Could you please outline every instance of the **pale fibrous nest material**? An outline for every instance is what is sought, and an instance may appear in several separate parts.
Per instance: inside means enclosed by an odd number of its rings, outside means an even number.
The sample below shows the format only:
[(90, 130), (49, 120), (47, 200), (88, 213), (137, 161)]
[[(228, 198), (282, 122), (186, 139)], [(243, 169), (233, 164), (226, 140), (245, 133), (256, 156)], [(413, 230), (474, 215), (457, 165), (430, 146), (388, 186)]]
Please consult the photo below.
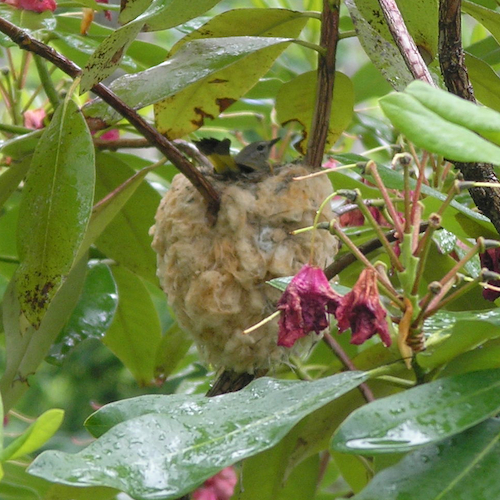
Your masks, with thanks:
[[(259, 172), (244, 177), (227, 179), (210, 176), (210, 180), (220, 195), (220, 207), (215, 224), (209, 222), (206, 202), (182, 173), (174, 177), (171, 187), (160, 204), (152, 231), (154, 238), (152, 245), (158, 256), (158, 277), (181, 326), (191, 334), (203, 358), (217, 368), (252, 373), (256, 370), (269, 368), (287, 359), (293, 350), (277, 346), (277, 318), (247, 335), (243, 331), (273, 313), (281, 292), (265, 282), (270, 279), (295, 275), (310, 259), (312, 231), (290, 236), (291, 231), (312, 225), (317, 210), (332, 190), (329, 180), (323, 176), (294, 182), (293, 177), (305, 175), (311, 172), (302, 165), (285, 165), (274, 169), (274, 174)], [(338, 249), (338, 240), (325, 230), (316, 232), (312, 265), (323, 267), (331, 263)], [(312, 333), (295, 344), (303, 350), (319, 337)], [(328, 203), (319, 221), (328, 221), (334, 217)]]

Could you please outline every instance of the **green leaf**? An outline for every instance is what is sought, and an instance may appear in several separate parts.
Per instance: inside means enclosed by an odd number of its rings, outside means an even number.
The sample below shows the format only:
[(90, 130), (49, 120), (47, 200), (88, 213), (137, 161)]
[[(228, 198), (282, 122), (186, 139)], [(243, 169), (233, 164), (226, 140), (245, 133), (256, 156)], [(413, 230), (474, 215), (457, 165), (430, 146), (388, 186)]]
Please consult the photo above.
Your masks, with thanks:
[(118, 291), (110, 269), (106, 264), (95, 262), (90, 262), (82, 293), (76, 306), (71, 316), (51, 348), (48, 361), (59, 365), (75, 347), (88, 338), (102, 338), (112, 322), (118, 303)]
[(484, 162), (500, 165), (500, 148), (487, 141), (468, 129), (445, 119), (422, 104), (418, 99), (406, 93), (392, 93), (380, 99), (380, 105), (383, 111), (393, 124), (397, 128), (411, 141), (418, 146), (430, 152), (442, 155), (451, 161), (468, 162)]
[(18, 189), (20, 183), (26, 175), (29, 169), (31, 161), (31, 158), (24, 158), (26, 159), (14, 163), (0, 175), (0, 207), (3, 207), (8, 198)]
[(419, 353), (418, 358), (419, 365), (426, 369), (431, 369), (444, 365), (462, 353), (475, 348), (487, 341), (500, 336), (500, 308), (489, 311), (442, 311), (427, 319), (424, 326), (424, 330), (428, 336), (426, 351)]
[(473, 85), (475, 95), (480, 102), (500, 113), (500, 79), (491, 66), (484, 61), (466, 53), (465, 56), (465, 62), (469, 76)]
[(149, 385), (155, 382), (155, 364), (156, 355), (161, 339), (161, 329), (158, 315), (150, 296), (146, 288), (139, 277), (124, 268), (116, 266), (112, 270), (118, 289), (118, 306), (113, 321), (106, 334), (103, 341), (132, 373), (141, 385)]
[[(219, 71), (251, 56), (254, 52), (262, 50), (271, 46), (286, 46), (292, 40), (283, 38), (237, 37), (194, 40), (181, 48), (164, 63), (137, 74), (119, 77), (110, 84), (110, 89), (129, 105), (135, 109), (140, 109), (181, 93), (186, 89), (196, 90), (203, 87), (211, 81), (215, 81), (218, 87)], [(83, 110), (86, 116), (98, 117), (107, 123), (111, 124), (121, 119), (120, 115), (100, 99), (95, 99), (84, 106)], [(192, 109), (190, 103), (185, 110)]]
[(470, 15), (485, 27), (500, 44), (500, 13), (476, 4), (470, 1), (464, 0), (461, 5), (462, 11)]
[[(119, 264), (124, 266), (140, 276), (152, 282), (157, 284), (156, 269), (156, 255), (151, 246), (152, 239), (149, 235), (149, 229), (155, 222), (154, 217), (161, 199), (159, 193), (146, 182), (142, 182), (114, 218), (95, 242), (97, 248)], [(99, 153), (96, 160), (97, 171), (96, 198), (102, 199), (134, 175), (135, 171), (115, 155), (108, 153)]]
[(500, 408), (500, 369), (479, 371), (437, 380), (385, 398), (377, 400), (354, 411), (339, 428), (332, 439), (332, 448), (338, 451), (363, 455), (372, 455), (380, 453), (399, 453), (428, 444), (432, 444), (457, 434), (485, 420), (498, 412)]
[[(317, 71), (310, 71), (299, 75), (282, 86), (276, 97), (276, 110), (278, 119), (283, 126), (291, 122), (298, 122), (303, 129), (302, 140), (294, 146), (300, 153), (305, 154), (306, 148), (310, 135), (314, 111), (317, 82)], [(354, 92), (351, 80), (342, 73), (336, 71), (331, 114), (329, 124), (325, 151), (331, 148), (351, 122), (354, 104)]]
[(174, 371), (177, 366), (187, 353), (193, 342), (191, 338), (180, 328), (176, 321), (164, 334), (157, 350), (155, 368), (155, 375), (164, 380)]
[(379, 473), (362, 492), (354, 497), (355, 500), (401, 500), (405, 499), (418, 500), (453, 500), (492, 499), (500, 497), (500, 481), (497, 473), (500, 456), (500, 420), (491, 419), (463, 433), (436, 445), (425, 447), (406, 456), (398, 464)]
[(143, 6), (148, 8), (134, 21), (145, 23), (145, 31), (152, 31), (165, 30), (185, 23), (198, 17), (220, 2), (220, 0), (199, 0), (187, 3), (183, 0), (145, 0), (130, 2), (128, 6), (125, 2), (125, 7), (120, 13), (119, 22), (125, 24), (133, 20)]
[(478, 133), (495, 143), (500, 145), (500, 113), (488, 108), (483, 107), (454, 95), (446, 91), (432, 87), (424, 82), (416, 80), (406, 88), (405, 93), (409, 94), (414, 97), (428, 109), (437, 114), (446, 120)]
[(22, 311), (31, 324), (38, 327), (54, 297), (62, 285), (75, 262), (86, 231), (92, 208), (95, 176), (94, 165), (94, 147), (86, 123), (74, 102), (69, 101), (57, 109), (51, 122), (44, 133), (35, 151), (29, 173), (25, 183), (19, 218), (18, 245), (21, 262), (17, 272), (17, 287)]
[(17, 400), (28, 388), (28, 377), (34, 373), (47, 354), (53, 342), (68, 319), (79, 298), (86, 274), (86, 259), (81, 259), (73, 269), (50, 305), (38, 329), (29, 324), (21, 313), (14, 280), (12, 280), (5, 294), (3, 302), (3, 322), (5, 331), (6, 353), (6, 366), (0, 382), (0, 388), (4, 405), (4, 410), (7, 412)]
[(4, 142), (0, 148), (0, 152), (5, 156), (11, 157), (15, 160), (23, 159), (33, 153), (44, 131), (45, 130), (37, 130), (14, 138)]
[(82, 72), (80, 87), (80, 95), (91, 90), (92, 87), (111, 75), (120, 64), (122, 58), (127, 48), (137, 36), (143, 27), (143, 23), (138, 22), (128, 24), (119, 28), (106, 38), (99, 46), (89, 59), (86, 66)]
[[(307, 22), (307, 18), (300, 12), (282, 9), (236, 9), (224, 13), (212, 19), (198, 30), (181, 39), (172, 49), (171, 56), (175, 57), (187, 44), (200, 43), (201, 39), (217, 41), (218, 49), (204, 51), (202, 57), (207, 60), (204, 64), (202, 71), (203, 78), (197, 84), (190, 86), (173, 96), (155, 105), (155, 119), (160, 132), (167, 134), (170, 139), (180, 137), (202, 126), (206, 118), (214, 119), (229, 106), (248, 92), (271, 67), (276, 59), (283, 52), (293, 37), (298, 37)], [(236, 51), (244, 51), (246, 55), (227, 68), (219, 67), (220, 71), (208, 75), (205, 68), (208, 63), (212, 67), (212, 55), (218, 59)]]
[(0, 461), (13, 460), (33, 452), (37, 450), (45, 444), (56, 432), (59, 428), (64, 418), (64, 411), (60, 409), (51, 409), (40, 415), (34, 423), (24, 432), (5, 448), (0, 457)]
[(54, 481), (75, 485), (91, 485), (95, 484), (111, 486), (126, 492), (135, 498), (143, 500), (156, 498), (169, 499), (176, 498), (190, 491), (224, 467), (269, 448), (279, 442), (295, 424), (305, 416), (356, 387), (368, 377), (362, 372), (347, 372), (312, 382), (274, 380), (267, 378), (258, 379), (241, 391), (212, 398), (184, 395), (162, 396), (145, 396), (111, 404), (103, 408), (89, 418), (87, 424), (92, 434), (102, 436), (80, 453), (73, 455), (52, 451), (42, 453), (29, 468), (30, 473)]
[(129, 178), (103, 199), (102, 199), (93, 207), (92, 214), (85, 237), (80, 249), (80, 255), (86, 252), (95, 242), (106, 228), (122, 209), (133, 194), (139, 187), (148, 173), (156, 167), (150, 166), (142, 169)]

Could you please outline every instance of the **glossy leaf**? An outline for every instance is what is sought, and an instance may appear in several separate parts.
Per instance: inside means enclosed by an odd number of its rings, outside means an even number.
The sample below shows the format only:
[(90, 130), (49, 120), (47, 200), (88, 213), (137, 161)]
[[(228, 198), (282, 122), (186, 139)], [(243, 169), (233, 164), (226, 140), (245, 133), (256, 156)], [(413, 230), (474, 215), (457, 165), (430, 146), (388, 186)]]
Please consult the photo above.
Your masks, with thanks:
[(18, 245), (21, 262), (17, 274), (17, 287), (22, 312), (31, 324), (38, 326), (54, 297), (64, 282), (74, 263), (86, 231), (92, 208), (95, 176), (94, 165), (94, 149), (91, 137), (85, 122), (75, 103), (69, 100), (66, 104), (59, 106), (36, 149), (28, 176), (25, 183), (19, 218)]
[(181, 329), (177, 323), (174, 323), (164, 334), (158, 348), (156, 356), (155, 375), (163, 379), (167, 379), (168, 376), (173, 373), (177, 366), (187, 353), (193, 342), (186, 332)]
[(161, 328), (157, 312), (146, 288), (140, 279), (136, 275), (122, 267), (116, 266), (112, 270), (118, 289), (118, 306), (113, 321), (106, 334), (103, 341), (132, 373), (141, 385), (148, 385), (154, 383), (156, 353), (161, 340)]
[(87, 425), (92, 434), (102, 436), (79, 454), (73, 455), (51, 451), (42, 453), (29, 468), (31, 473), (59, 483), (88, 485), (95, 484), (112, 486), (128, 493), (137, 499), (176, 498), (188, 492), (223, 468), (273, 446), (303, 417), (354, 388), (366, 379), (366, 374), (358, 372), (347, 372), (312, 382), (286, 381), (260, 378), (241, 391), (212, 398), (182, 395), (166, 396), (145, 396), (108, 405), (89, 418)]
[[(317, 71), (312, 71), (301, 74), (282, 86), (276, 97), (276, 110), (278, 119), (283, 126), (291, 122), (298, 122), (303, 130), (301, 141), (293, 146), (302, 154), (305, 154), (311, 130), (314, 108), (317, 83)], [(336, 72), (331, 114), (329, 124), (325, 151), (331, 148), (351, 122), (354, 104), (354, 92), (351, 80), (344, 73)]]
[(500, 420), (491, 419), (439, 444), (428, 446), (409, 454), (396, 465), (387, 469), (376, 475), (369, 485), (359, 494), (354, 497), (355, 500), (402, 500), (406, 499), (417, 500), (456, 500), (491, 499), (500, 497), (500, 482), (497, 472), (498, 463), (500, 459)]
[(418, 146), (430, 152), (442, 155), (451, 161), (470, 162), (484, 162), (500, 165), (500, 148), (482, 138), (470, 130), (445, 119), (425, 106), (416, 98), (406, 93), (392, 93), (380, 99), (380, 105), (383, 111), (397, 129), (401, 131), (407, 138)]
[(102, 338), (112, 322), (118, 303), (118, 294), (115, 281), (109, 267), (105, 264), (98, 262), (90, 262), (82, 293), (76, 306), (71, 316), (52, 346), (48, 360), (56, 364), (61, 364), (64, 358), (83, 341), (89, 338)]
[[(209, 39), (218, 40), (222, 54), (245, 50), (246, 56), (232, 65), (204, 78), (198, 83), (155, 105), (155, 116), (157, 127), (171, 139), (180, 137), (202, 126), (206, 118), (213, 119), (248, 92), (271, 67), (274, 62), (287, 46), (291, 38), (298, 37), (307, 21), (301, 12), (282, 9), (237, 9), (221, 14), (181, 40), (174, 46), (171, 53), (174, 57), (187, 45)], [(216, 53), (204, 52), (203, 58)]]
[[(149, 235), (149, 229), (155, 222), (154, 217), (161, 199), (159, 193), (146, 182), (142, 182), (114, 218), (95, 242), (96, 246), (110, 258), (151, 282), (157, 283), (156, 272), (156, 255), (151, 246), (152, 239)], [(97, 163), (96, 198), (101, 199), (121, 185), (134, 175), (135, 171), (115, 155), (104, 153), (97, 155)]]
[(354, 411), (339, 428), (332, 439), (332, 448), (337, 451), (367, 455), (382, 453), (399, 453), (428, 444), (432, 444), (457, 434), (489, 418), (500, 410), (500, 369), (478, 371), (434, 381), (394, 395), (373, 402)]
[(9, 140), (1, 144), (0, 151), (3, 155), (10, 157), (16, 160), (23, 159), (33, 153), (44, 131), (45, 130), (36, 130)]
[(86, 259), (81, 259), (74, 267), (58, 293), (50, 305), (38, 329), (28, 324), (25, 318), (21, 315), (20, 306), (17, 296), (14, 279), (10, 284), (3, 301), (3, 322), (4, 326), (7, 358), (4, 372), (0, 381), (0, 387), (5, 411), (9, 410), (17, 399), (28, 389), (28, 377), (34, 374), (47, 354), (53, 342), (68, 319), (80, 296), (86, 273)]
[(47, 442), (56, 432), (59, 428), (64, 418), (64, 411), (60, 409), (51, 409), (39, 416), (33, 424), (4, 449), (0, 457), (0, 461), (13, 460), (22, 457), (37, 450)]
[(99, 46), (89, 59), (86, 66), (83, 70), (80, 85), (80, 94), (87, 92), (95, 85), (112, 74), (120, 64), (122, 57), (126, 50), (142, 29), (144, 23), (138, 22), (128, 24), (119, 28), (106, 38)]
[(500, 43), (500, 13), (477, 4), (470, 1), (464, 0), (461, 7), (463, 11), (473, 17), (487, 29), (489, 30), (496, 40)]
[(425, 107), (446, 120), (474, 131), (495, 143), (500, 145), (500, 113), (488, 108), (483, 107), (463, 99), (443, 90), (434, 88), (427, 84), (421, 81), (414, 81), (406, 88), (405, 93), (409, 94), (419, 100)]
[[(290, 43), (289, 39), (277, 38), (243, 37), (214, 38), (192, 41), (181, 48), (164, 63), (138, 74), (119, 77), (110, 84), (110, 89), (114, 92), (130, 106), (139, 109), (180, 93), (185, 89), (192, 88), (199, 88), (203, 82), (210, 82), (220, 70), (227, 68), (257, 51), (276, 45), (283, 47)], [(82, 108), (86, 116), (99, 117), (107, 123), (111, 124), (121, 119), (120, 115), (99, 99), (95, 99)]]
[(487, 341), (500, 336), (500, 309), (497, 308), (489, 311), (441, 311), (425, 321), (424, 330), (429, 337), (427, 350), (418, 354), (419, 363), (423, 368), (430, 369), (443, 365), (462, 353), (477, 347)]

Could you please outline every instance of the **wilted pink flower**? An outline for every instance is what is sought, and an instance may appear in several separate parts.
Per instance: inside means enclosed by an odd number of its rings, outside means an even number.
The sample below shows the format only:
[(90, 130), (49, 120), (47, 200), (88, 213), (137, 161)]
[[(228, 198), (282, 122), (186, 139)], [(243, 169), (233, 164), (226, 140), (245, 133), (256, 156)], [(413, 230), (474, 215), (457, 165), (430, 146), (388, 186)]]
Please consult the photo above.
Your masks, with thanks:
[[(104, 13), (105, 16), (108, 21), (110, 21), (112, 20), (111, 11), (107, 10), (105, 10)], [(109, 4), (109, 0), (96, 0), (98, 3)]]
[(203, 485), (193, 492), (192, 499), (195, 500), (229, 500), (233, 494), (235, 486), (237, 482), (237, 476), (233, 467), (227, 467), (212, 477), (205, 481)]
[(110, 130), (104, 133), (100, 136), (100, 139), (103, 140), (111, 141), (118, 140), (120, 136), (120, 133), (118, 129), (110, 129)]
[(385, 346), (391, 346), (391, 340), (386, 319), (386, 312), (381, 304), (377, 286), (376, 271), (371, 268), (364, 268), (352, 290), (344, 296), (342, 301), (335, 314), (337, 319), (339, 332), (343, 332), (350, 327), (352, 332), (351, 343), (358, 345), (363, 343), (377, 333), (379, 334)]
[[(486, 268), (496, 273), (500, 273), (500, 248), (491, 248), (480, 254), (480, 262), (482, 268)], [(484, 288), (482, 294), (483, 292), (483, 298), (489, 301), (493, 301), (500, 297), (500, 292), (488, 288)], [(487, 283), (496, 287), (500, 287), (500, 280), (491, 280)]]
[(44, 123), (43, 122), (46, 117), (46, 111), (42, 108), (31, 110), (27, 110), (24, 114), (24, 127), (32, 129), (40, 129), (44, 127)]
[(319, 268), (308, 265), (304, 265), (297, 275), (293, 278), (277, 304), (277, 309), (281, 311), (279, 323), (278, 345), (291, 348), (297, 340), (313, 331), (318, 334), (329, 326), (327, 313), (334, 314), (343, 297), (332, 289), (323, 271)]
[(56, 9), (57, 5), (55, 0), (16, 0), (15, 6), (20, 9), (28, 10), (40, 13), (48, 10), (53, 11)]

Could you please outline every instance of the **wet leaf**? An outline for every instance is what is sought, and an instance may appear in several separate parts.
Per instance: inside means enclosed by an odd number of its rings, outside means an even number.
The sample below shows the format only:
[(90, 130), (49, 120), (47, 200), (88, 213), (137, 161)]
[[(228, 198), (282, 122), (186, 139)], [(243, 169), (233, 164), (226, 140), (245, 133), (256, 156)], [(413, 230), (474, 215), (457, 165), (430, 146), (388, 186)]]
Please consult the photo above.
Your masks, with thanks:
[(69, 101), (64, 105), (59, 106), (36, 148), (25, 184), (20, 208), (18, 238), (19, 253), (21, 262), (16, 275), (21, 310), (31, 324), (38, 326), (52, 300), (64, 282), (74, 263), (86, 231), (92, 208), (95, 176), (94, 165), (94, 149), (91, 137), (85, 122), (75, 103)]
[(353, 499), (357, 500), (401, 500), (405, 499), (418, 500), (453, 500), (492, 499), (500, 497), (500, 481), (497, 473), (500, 456), (500, 420), (491, 419), (439, 444), (425, 447), (406, 456), (397, 464), (377, 474), (367, 487)]
[(117, 307), (118, 299), (116, 284), (109, 267), (105, 264), (91, 260), (80, 298), (71, 316), (51, 348), (48, 361), (57, 364), (61, 364), (64, 358), (77, 346), (83, 341), (89, 338), (102, 338), (110, 325), (112, 321)]
[(365, 455), (373, 455), (381, 453), (398, 453), (411, 450), (417, 447), (438, 442), (455, 435), (489, 418), (500, 410), (500, 369), (479, 371), (437, 380), (385, 398), (377, 400), (354, 411), (341, 425), (333, 437), (331, 445), (335, 451)]
[(54, 481), (75, 485), (108, 485), (126, 492), (137, 499), (176, 498), (188, 492), (223, 468), (271, 447), (283, 438), (292, 427), (305, 416), (356, 387), (368, 377), (360, 372), (347, 372), (312, 382), (289, 381), (260, 378), (239, 392), (210, 398), (184, 395), (162, 396), (145, 396), (108, 405), (89, 418), (87, 424), (90, 431), (99, 438), (83, 451), (74, 455), (53, 451), (43, 452), (30, 467), (30, 473)]
[[(276, 108), (278, 119), (283, 126), (291, 122), (298, 122), (303, 129), (301, 142), (294, 146), (301, 154), (305, 154), (307, 143), (309, 138), (314, 111), (317, 81), (317, 71), (312, 71), (301, 74), (282, 86), (276, 97)], [(331, 114), (329, 123), (327, 139), (325, 146), (325, 151), (331, 148), (351, 122), (354, 104), (354, 91), (351, 80), (342, 73), (336, 71)]]

